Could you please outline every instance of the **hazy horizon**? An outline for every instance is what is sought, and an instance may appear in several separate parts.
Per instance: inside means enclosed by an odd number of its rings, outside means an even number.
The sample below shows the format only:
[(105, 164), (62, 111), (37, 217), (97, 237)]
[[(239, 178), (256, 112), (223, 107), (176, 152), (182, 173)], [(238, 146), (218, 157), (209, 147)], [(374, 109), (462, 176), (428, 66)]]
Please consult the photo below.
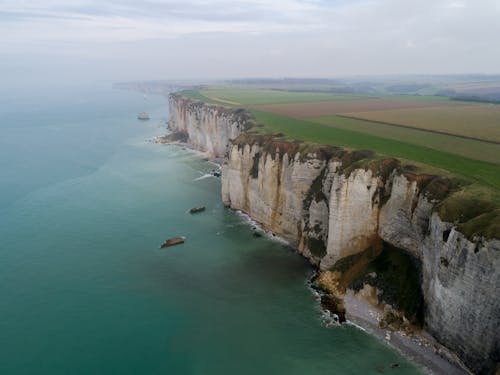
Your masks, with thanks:
[(14, 82), (21, 77), (26, 82), (106, 80), (112, 81), (162, 79), (212, 79), (290, 77), (323, 77), (396, 75), (499, 74), (500, 49), (495, 48), (500, 30), (500, 3), (496, 1), (438, 0), (407, 3), (393, 0), (320, 1), (279, 0), (274, 2), (239, 0), (234, 1), (218, 0), (209, 2), (200, 0), (172, 1), (150, 0), (141, 2), (80, 0), (70, 4), (61, 0), (36, 0), (21, 2), (8, 0), (2, 2), (0, 13), (0, 29), (4, 37), (0, 46), (1, 59), (0, 66), (5, 80)]

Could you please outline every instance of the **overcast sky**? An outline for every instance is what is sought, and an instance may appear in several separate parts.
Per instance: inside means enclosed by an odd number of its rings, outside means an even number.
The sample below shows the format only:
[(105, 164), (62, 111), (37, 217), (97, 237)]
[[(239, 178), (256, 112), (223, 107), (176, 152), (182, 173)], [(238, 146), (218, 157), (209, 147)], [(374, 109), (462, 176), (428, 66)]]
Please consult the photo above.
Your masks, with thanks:
[(330, 77), (350, 75), (437, 73), (500, 73), (500, 0), (255, 0), (145, 0), (0, 0), (0, 69), (3, 78), (19, 76), (34, 78), (108, 78), (113, 80), (142, 79), (256, 77)]

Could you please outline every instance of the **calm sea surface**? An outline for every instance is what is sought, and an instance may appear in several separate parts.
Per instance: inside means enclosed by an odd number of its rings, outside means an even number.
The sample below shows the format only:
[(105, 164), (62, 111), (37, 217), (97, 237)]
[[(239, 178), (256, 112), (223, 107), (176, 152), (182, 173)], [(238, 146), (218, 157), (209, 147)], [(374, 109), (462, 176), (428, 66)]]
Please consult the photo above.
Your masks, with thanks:
[[(414, 374), (420, 374), (419, 370), (381, 342), (354, 327), (326, 328), (322, 326), (320, 311), (305, 283), (313, 271), (305, 259), (278, 243), (264, 238), (253, 238), (251, 227), (237, 214), (223, 208), (220, 199), (220, 181), (214, 177), (202, 178), (214, 166), (190, 152), (176, 147), (152, 144), (146, 140), (163, 133), (168, 112), (166, 98), (114, 90), (105, 84), (92, 86), (14, 90), (0, 89), (0, 200), (0, 374)], [(157, 246), (167, 238), (179, 235), (188, 237), (184, 245), (161, 250)], [(200, 204), (207, 205), (207, 211), (197, 215), (188, 214), (187, 209)], [(139, 122), (135, 116), (144, 109), (152, 115), (151, 122)], [(400, 363), (399, 369), (388, 368), (394, 362)]]

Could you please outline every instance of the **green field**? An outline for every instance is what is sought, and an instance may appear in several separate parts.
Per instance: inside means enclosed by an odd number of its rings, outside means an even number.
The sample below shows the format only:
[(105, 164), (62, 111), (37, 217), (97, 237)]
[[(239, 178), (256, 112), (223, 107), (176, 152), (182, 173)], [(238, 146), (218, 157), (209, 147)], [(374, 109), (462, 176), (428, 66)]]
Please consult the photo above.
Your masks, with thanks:
[[(267, 89), (260, 89), (211, 87), (198, 90), (183, 90), (182, 94), (191, 98), (208, 102), (214, 104), (228, 104), (223, 101), (229, 101), (237, 103), (242, 106), (247, 106), (267, 104), (306, 103), (314, 102), (378, 98), (409, 100), (415, 100), (431, 102), (452, 103), (449, 98), (434, 96), (421, 96), (397, 95), (343, 94), (339, 94), (320, 92), (310, 92), (290, 91)], [(223, 99), (221, 101), (216, 99)]]
[(202, 101), (206, 103), (218, 105), (224, 105), (223, 103), (213, 100), (208, 97), (207, 97), (200, 93), (200, 91), (196, 90), (185, 90), (181, 92), (183, 96)]
[(377, 123), (369, 121), (347, 118), (336, 116), (328, 116), (326, 117), (307, 119), (311, 122), (317, 123), (342, 129), (408, 143), (449, 153), (459, 155), (464, 157), (488, 162), (496, 164), (500, 164), (500, 145), (481, 141), (420, 130)]
[(200, 92), (203, 96), (215, 101), (219, 98), (225, 100), (236, 102), (242, 105), (275, 104), (286, 103), (297, 103), (323, 101), (331, 101), (362, 98), (366, 98), (370, 96), (350, 95), (344, 95), (323, 93), (301, 92), (295, 92), (272, 90), (225, 89), (224, 89), (208, 89), (204, 90), (200, 90)]
[(490, 141), (494, 141), (500, 143), (500, 105), (492, 105), (447, 106), (443, 107), (421, 108), (386, 110), (382, 110), (363, 112), (344, 113), (343, 116), (361, 119), (418, 128), (425, 130), (434, 131)]
[(252, 111), (258, 123), (264, 126), (258, 130), (263, 133), (284, 133), (287, 139), (303, 140), (316, 143), (337, 145), (352, 149), (363, 149), (372, 150), (383, 155), (398, 157), (418, 162), (449, 171), (459, 176), (478, 181), (489, 186), (500, 190), (500, 165), (472, 159), (433, 149), (404, 142), (373, 135), (325, 125), (304, 120), (294, 119), (265, 112)]

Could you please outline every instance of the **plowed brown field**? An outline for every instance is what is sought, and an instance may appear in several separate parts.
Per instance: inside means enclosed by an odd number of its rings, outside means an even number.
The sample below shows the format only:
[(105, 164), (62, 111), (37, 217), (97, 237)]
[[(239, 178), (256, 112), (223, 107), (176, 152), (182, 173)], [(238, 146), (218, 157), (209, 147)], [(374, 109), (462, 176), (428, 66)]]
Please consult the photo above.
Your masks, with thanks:
[(404, 109), (384, 111), (375, 111), (344, 113), (343, 116), (354, 118), (413, 128), (482, 140), (490, 142), (500, 143), (500, 105), (474, 105), (476, 106), (456, 107), (452, 108), (448, 107), (420, 108)]
[(321, 117), (345, 113), (392, 110), (401, 109), (430, 108), (428, 107), (450, 107), (457, 106), (457, 103), (449, 102), (436, 102), (419, 100), (403, 99), (384, 99), (374, 98), (372, 99), (363, 99), (321, 102), (296, 103), (256, 105), (251, 107), (260, 111), (269, 112), (289, 117), (298, 118), (304, 118)]

